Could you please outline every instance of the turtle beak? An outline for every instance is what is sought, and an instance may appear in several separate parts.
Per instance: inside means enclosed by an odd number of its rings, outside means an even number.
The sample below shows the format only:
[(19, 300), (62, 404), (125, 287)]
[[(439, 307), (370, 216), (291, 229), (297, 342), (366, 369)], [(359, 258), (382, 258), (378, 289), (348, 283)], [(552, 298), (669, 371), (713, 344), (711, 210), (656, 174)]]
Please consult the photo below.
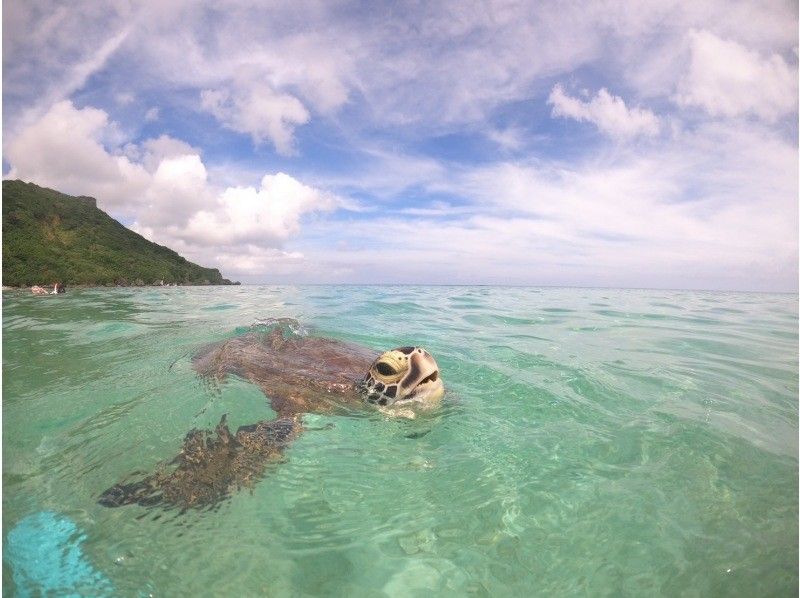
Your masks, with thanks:
[(359, 386), (359, 390), (365, 397), (366, 401), (383, 407), (390, 407), (394, 405), (414, 403), (424, 405), (437, 403), (444, 393), (444, 389), (438, 366), (432, 356), (421, 347), (402, 347), (382, 354), (372, 365)]
[(431, 355), (425, 349), (413, 352), (410, 357), (411, 363), (409, 374), (401, 383), (402, 393), (397, 402), (413, 401), (423, 403), (436, 402), (443, 396), (444, 389), (438, 365)]
[(437, 371), (430, 375), (418, 385), (410, 395), (404, 399), (416, 401), (424, 403), (433, 403), (439, 401), (442, 397), (444, 393), (444, 387), (440, 377)]

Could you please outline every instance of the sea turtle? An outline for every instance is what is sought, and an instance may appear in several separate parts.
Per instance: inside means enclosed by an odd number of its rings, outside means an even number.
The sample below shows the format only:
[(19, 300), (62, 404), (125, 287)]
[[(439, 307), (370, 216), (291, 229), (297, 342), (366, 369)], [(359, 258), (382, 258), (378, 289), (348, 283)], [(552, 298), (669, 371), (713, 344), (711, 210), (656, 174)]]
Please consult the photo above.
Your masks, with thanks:
[(257, 384), (269, 399), (276, 418), (239, 427), (235, 434), (230, 433), (224, 415), (214, 431), (192, 429), (186, 436), (180, 453), (171, 462), (138, 482), (116, 484), (101, 494), (99, 503), (110, 508), (128, 504), (176, 506), (180, 508), (213, 506), (238, 488), (251, 484), (262, 475), (268, 463), (279, 459), (285, 447), (303, 431), (301, 416), (305, 413), (334, 413), (339, 410), (371, 405), (388, 414), (411, 417), (417, 412), (432, 409), (440, 402), (444, 389), (436, 361), (424, 348), (409, 346), (397, 348), (378, 355), (372, 350), (353, 344), (326, 338), (290, 334), (295, 322), (280, 321), (270, 332), (252, 332), (206, 347), (193, 357), (193, 367), (200, 375), (220, 381), (232, 374)]

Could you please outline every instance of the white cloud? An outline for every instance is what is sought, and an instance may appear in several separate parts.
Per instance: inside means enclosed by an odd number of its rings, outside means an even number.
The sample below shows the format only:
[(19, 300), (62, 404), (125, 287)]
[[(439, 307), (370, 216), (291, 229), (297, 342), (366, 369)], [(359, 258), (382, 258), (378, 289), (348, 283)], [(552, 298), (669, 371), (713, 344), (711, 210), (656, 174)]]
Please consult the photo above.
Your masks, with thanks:
[[(719, 0), (697, 3), (674, 0), (636, 4), (612, 2), (572, 4), (557, 2), (452, 1), (394, 7), (391, 20), (379, 9), (349, 10), (340, 4), (311, 1), (258, 3), (221, 0), (213, 6), (193, 0), (155, 3), (100, 3), (78, 0), (65, 7), (51, 0), (4, 4), (8, 35), (4, 36), (4, 94), (10, 99), (6, 124), (17, 126), (17, 105), (41, 104), (47, 107), (77, 89), (113, 58), (124, 62), (124, 73), (110, 80), (124, 92), (136, 83), (156, 87), (167, 96), (191, 90), (198, 95), (194, 108), (212, 113), (224, 126), (251, 136), (256, 143), (273, 143), (284, 155), (295, 152), (294, 130), (316, 117), (336, 118), (350, 101), (358, 106), (358, 119), (348, 125), (368, 129), (420, 126), (425, 133), (456, 129), (466, 123), (479, 126), (501, 106), (539, 96), (544, 78), (565, 75), (580, 67), (601, 68), (603, 76), (623, 77), (639, 98), (673, 94), (690, 57), (685, 38), (691, 28), (756, 51), (762, 63), (796, 48), (796, 9), (781, 0), (732, 3)], [(680, 92), (687, 102), (708, 103), (705, 93), (691, 85)], [(693, 52), (702, 64), (707, 51), (695, 39)]]
[(306, 215), (351, 207), (350, 202), (304, 184), (284, 173), (263, 176), (260, 187), (216, 187), (208, 179), (208, 172), (197, 150), (184, 142), (165, 135), (136, 144), (107, 149), (100, 141), (114, 125), (104, 111), (89, 107), (77, 109), (69, 102), (59, 102), (37, 122), (24, 129), (9, 142), (6, 157), (12, 168), (11, 176), (73, 194), (95, 196), (101, 208), (135, 221), (131, 227), (151, 240), (167, 245), (204, 265), (229, 264), (232, 268), (231, 275), (252, 270), (257, 263), (284, 258), (295, 262), (303, 256), (279, 249), (283, 242), (300, 232), (301, 220)]
[(525, 144), (524, 137), (524, 133), (518, 128), (509, 127), (504, 129), (490, 129), (486, 131), (487, 138), (494, 142), (502, 149), (508, 151), (517, 151), (523, 148)]
[(157, 138), (148, 139), (140, 144), (142, 156), (141, 160), (148, 172), (154, 172), (165, 158), (172, 158), (190, 155), (201, 155), (201, 149), (192, 146), (185, 142), (166, 135), (162, 135)]
[(251, 245), (273, 247), (290, 236), (298, 233), (300, 218), (306, 213), (332, 210), (338, 206), (336, 198), (301, 183), (284, 172), (273, 175), (264, 175), (259, 189), (248, 187), (227, 188), (218, 198), (212, 209), (200, 211), (193, 215), (185, 231), (185, 237), (198, 243), (219, 246), (230, 245), (233, 239), (237, 244), (245, 241)]
[[(477, 167), (443, 170), (435, 180), (416, 179), (429, 190), (467, 199), (467, 206), (377, 212), (365, 227), (323, 221), (312, 223), (292, 245), (306, 257), (306, 280), (365, 282), (437, 282), (596, 285), (785, 290), (795, 289), (797, 272), (797, 147), (774, 136), (768, 127), (754, 124), (735, 128), (717, 123), (679, 134), (668, 143), (627, 150), (618, 147), (578, 163), (556, 163), (537, 160), (508, 161)], [(394, 264), (390, 274), (380, 275), (382, 262)]]
[(115, 100), (119, 105), (124, 106), (130, 105), (135, 99), (134, 95), (129, 92), (121, 92), (116, 94)]
[(146, 112), (144, 118), (145, 122), (153, 122), (158, 120), (160, 115), (160, 109), (157, 107), (150, 107)]
[(547, 102), (553, 106), (552, 115), (593, 123), (603, 132), (614, 138), (627, 139), (639, 136), (654, 136), (658, 134), (660, 126), (658, 118), (650, 111), (642, 108), (628, 108), (620, 97), (611, 95), (605, 88), (601, 89), (595, 97), (588, 102), (582, 101), (565, 93), (561, 84), (556, 84), (553, 88)]
[(266, 248), (256, 245), (246, 245), (233, 248), (223, 248), (215, 253), (213, 257), (214, 263), (218, 265), (221, 270), (237, 278), (255, 277), (257, 281), (263, 277), (265, 272), (269, 272), (271, 277), (294, 276), (303, 271), (307, 264), (303, 254), (295, 251), (285, 251), (274, 248)]
[(789, 67), (780, 55), (774, 54), (764, 57), (734, 41), (721, 39), (707, 30), (689, 32), (690, 58), (688, 70), (679, 83), (675, 99), (681, 106), (700, 107), (713, 116), (733, 117), (745, 114), (754, 114), (768, 121), (773, 121), (795, 110), (797, 105), (797, 70)]
[(136, 221), (150, 227), (158, 225), (160, 229), (166, 226), (183, 227), (196, 211), (201, 210), (213, 200), (214, 192), (208, 185), (206, 168), (196, 153), (162, 158), (151, 178), (147, 189), (143, 196), (143, 204)]
[(36, 2), (9, 2), (3, 4), (3, 70), (4, 130), (7, 135), (35, 121), (53, 105), (83, 87), (91, 76), (106, 65), (108, 61), (125, 43), (132, 30), (131, 10), (127, 2), (103, 3), (89, 2), (77, 2), (66, 5), (55, 0), (40, 0)]
[(7, 142), (5, 156), (17, 177), (60, 190), (67, 193), (92, 195), (103, 200), (107, 207), (122, 206), (143, 193), (149, 183), (149, 176), (143, 167), (130, 161), (126, 156), (113, 154), (107, 151), (102, 142), (115, 128), (104, 111), (88, 107), (78, 110), (67, 100), (56, 104), (37, 121), (25, 128)]
[(277, 93), (266, 85), (252, 85), (245, 88), (239, 88), (233, 93), (226, 89), (206, 90), (201, 92), (202, 107), (211, 113), (224, 125), (232, 130), (250, 135), (256, 145), (268, 140), (273, 143), (278, 152), (285, 155), (292, 155), (296, 153), (293, 143), (293, 134), (295, 126), (307, 123), (311, 116), (301, 102), (289, 94)]
[[(415, 272), (462, 280), (502, 275), (521, 282), (532, 272), (548, 273), (554, 283), (603, 282), (603, 272), (642, 281), (705, 275), (737, 278), (746, 287), (778, 268), (783, 287), (796, 285), (797, 153), (786, 118), (796, 114), (797, 10), (783, 0), (632, 3), (461, 1), (393, 5), (391, 20), (381, 4), (353, 10), (345, 3), (220, 1), (212, 5), (191, 0), (144, 3), (34, 0), (4, 4), (5, 155), (16, 174), (69, 192), (93, 194), (115, 212), (136, 220), (141, 230), (190, 257), (255, 273), (259, 267), (320, 277), (374, 275), (377, 265), (402, 255), (405, 280), (413, 283)], [(365, 211), (353, 223), (308, 217), (346, 203), (319, 192), (275, 211), (282, 202), (276, 181), (261, 184), (266, 145), (285, 155), (304, 154), (297, 131), (315, 119), (313, 159), (294, 159), (304, 182), (359, 197)], [(124, 144), (140, 123), (116, 128), (104, 112), (56, 102), (78, 90), (81, 102), (96, 100), (114, 111), (115, 97), (128, 92), (162, 107), (156, 125), (170, 131), (174, 114), (182, 118), (194, 146), (170, 137)], [(647, 139), (633, 154), (626, 144), (593, 139), (590, 147), (576, 148), (572, 139), (547, 138), (547, 96), (553, 115), (588, 122), (615, 140)], [(193, 111), (210, 113), (220, 125), (252, 138), (258, 148), (241, 163), (242, 146), (226, 157), (213, 127), (192, 128)], [(200, 151), (204, 138), (215, 138), (212, 163)], [(588, 98), (568, 91), (584, 85), (602, 90)], [(141, 115), (147, 105), (119, 113)], [(570, 164), (558, 163), (556, 156), (571, 155)], [(341, 159), (319, 160), (341, 150)]]

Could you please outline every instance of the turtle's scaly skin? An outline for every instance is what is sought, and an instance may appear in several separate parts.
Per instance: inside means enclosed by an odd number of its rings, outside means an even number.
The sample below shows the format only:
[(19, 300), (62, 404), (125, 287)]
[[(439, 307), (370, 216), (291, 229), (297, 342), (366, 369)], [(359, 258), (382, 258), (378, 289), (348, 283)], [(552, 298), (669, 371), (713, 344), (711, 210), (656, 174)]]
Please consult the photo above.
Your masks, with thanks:
[(200, 375), (222, 379), (230, 373), (257, 384), (270, 399), (272, 407), (279, 416), (292, 416), (299, 413), (327, 413), (342, 405), (361, 405), (363, 400), (356, 386), (377, 356), (376, 352), (351, 344), (319, 337), (301, 337), (285, 338), (279, 327), (267, 335), (251, 333), (206, 348), (194, 357), (194, 366)]
[(243, 487), (250, 487), (263, 473), (268, 464), (280, 459), (283, 448), (300, 433), (301, 428), (297, 420), (292, 418), (280, 418), (240, 428), (235, 436), (230, 433), (223, 416), (214, 433), (194, 429), (187, 434), (181, 452), (170, 464), (178, 466), (170, 471), (164, 467), (142, 480), (126, 484), (118, 484), (107, 490), (100, 496), (99, 503), (108, 507), (114, 507), (137, 503), (143, 506), (165, 505), (182, 508), (211, 506), (226, 498), (230, 493)]
[(231, 374), (250, 381), (259, 386), (267, 396), (276, 415), (275, 419), (240, 427), (234, 435), (229, 431), (224, 415), (214, 432), (196, 429), (189, 432), (177, 457), (154, 473), (137, 482), (117, 484), (101, 494), (99, 503), (111, 507), (137, 503), (145, 506), (162, 505), (183, 508), (212, 506), (225, 498), (235, 489), (251, 485), (262, 476), (268, 464), (281, 458), (284, 448), (302, 432), (301, 416), (305, 413), (330, 413), (340, 410), (362, 408), (369, 402), (387, 412), (393, 409), (395, 415), (414, 417), (412, 406), (425, 410), (437, 405), (444, 391), (436, 362), (428, 352), (418, 347), (402, 347), (381, 354), (349, 343), (317, 337), (285, 336), (284, 329), (288, 322), (280, 322), (269, 334), (252, 333), (211, 345), (200, 351), (193, 359), (194, 369), (204, 377), (220, 380)]
[(303, 431), (300, 420), (301, 413), (329, 413), (343, 406), (360, 406), (364, 402), (355, 386), (378, 354), (357, 346), (329, 339), (310, 337), (285, 338), (281, 328), (275, 328), (269, 335), (252, 333), (206, 347), (193, 360), (195, 368), (201, 375), (221, 380), (230, 374), (249, 380), (262, 388), (277, 415), (275, 419), (241, 427), (232, 435), (223, 417), (214, 432), (194, 429), (187, 434), (180, 453), (170, 463), (174, 468), (163, 466), (156, 472), (139, 481), (116, 485), (103, 492), (99, 499), (100, 504), (111, 507), (137, 503), (144, 506), (162, 505), (183, 508), (212, 506), (239, 488), (252, 485), (263, 473), (268, 464), (279, 460), (284, 448)]

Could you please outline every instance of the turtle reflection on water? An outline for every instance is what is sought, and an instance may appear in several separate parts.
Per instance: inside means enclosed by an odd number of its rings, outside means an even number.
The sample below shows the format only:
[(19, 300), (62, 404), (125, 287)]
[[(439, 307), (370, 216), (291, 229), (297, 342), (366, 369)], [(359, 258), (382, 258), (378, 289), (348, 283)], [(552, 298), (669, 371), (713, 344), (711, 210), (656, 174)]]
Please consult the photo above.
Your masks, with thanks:
[(301, 418), (304, 413), (334, 413), (338, 410), (371, 404), (390, 414), (414, 418), (415, 411), (431, 409), (439, 403), (444, 391), (437, 364), (428, 352), (418, 347), (402, 347), (377, 355), (371, 350), (352, 344), (325, 338), (287, 335), (283, 321), (269, 333), (250, 333), (206, 347), (193, 358), (193, 367), (200, 375), (220, 380), (232, 374), (257, 384), (269, 399), (276, 418), (240, 427), (234, 434), (229, 431), (224, 415), (214, 432), (194, 429), (188, 433), (178, 456), (165, 466), (140, 481), (118, 484), (101, 493), (99, 503), (110, 508), (130, 504), (176, 506), (180, 508), (212, 506), (240, 487), (250, 485), (262, 475), (267, 465), (279, 459), (285, 447), (303, 431)]

